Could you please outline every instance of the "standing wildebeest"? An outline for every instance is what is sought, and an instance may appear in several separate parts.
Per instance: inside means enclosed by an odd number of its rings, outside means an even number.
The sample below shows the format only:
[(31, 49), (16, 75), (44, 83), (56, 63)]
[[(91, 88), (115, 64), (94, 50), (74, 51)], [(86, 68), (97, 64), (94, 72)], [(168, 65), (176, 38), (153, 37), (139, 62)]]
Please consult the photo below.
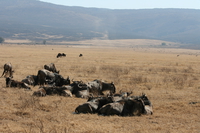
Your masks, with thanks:
[(26, 83), (14, 80), (10, 77), (7, 77), (6, 80), (6, 87), (15, 87), (24, 88), (30, 90), (31, 89), (28, 85), (27, 83), (26, 85)]
[(13, 77), (13, 72), (15, 71), (12, 70), (12, 66), (10, 62), (5, 64), (4, 65), (4, 70), (1, 77), (5, 74), (5, 77), (9, 72), (9, 77)]
[(103, 82), (105, 81), (97, 80), (97, 79), (90, 82), (87, 83), (88, 86), (90, 90), (90, 92), (97, 92), (99, 96), (100, 95), (104, 95), (103, 92), (104, 91), (111, 91), (109, 92), (113, 94), (117, 91), (116, 90), (115, 86), (113, 82), (109, 83)]
[(47, 64), (44, 65), (44, 69), (48, 70), (54, 73), (58, 73), (59, 75), (59, 71), (57, 71), (57, 70), (54, 63), (50, 63), (50, 64), (47, 65)]
[(38, 83), (39, 85), (43, 85), (48, 83), (49, 84), (54, 84), (55, 86), (59, 86), (66, 85), (70, 84), (70, 80), (69, 77), (65, 79), (60, 75), (56, 73), (51, 72), (45, 69), (41, 69), (43, 70), (39, 70), (37, 75), (38, 79)]
[(84, 54), (80, 54), (79, 57), (82, 57), (83, 55)]
[(24, 79), (22, 79), (22, 82), (26, 83), (26, 84), (34, 86), (37, 85), (37, 78), (39, 78), (35, 75), (29, 75)]
[(62, 57), (66, 57), (66, 54), (64, 53), (58, 53), (57, 56), (57, 58)]

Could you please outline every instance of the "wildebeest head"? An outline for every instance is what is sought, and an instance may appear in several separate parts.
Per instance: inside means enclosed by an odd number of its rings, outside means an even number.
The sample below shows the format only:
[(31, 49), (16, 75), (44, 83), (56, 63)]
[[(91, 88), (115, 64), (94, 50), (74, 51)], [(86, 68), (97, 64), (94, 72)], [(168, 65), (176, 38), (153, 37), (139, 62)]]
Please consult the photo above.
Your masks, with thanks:
[(146, 94), (142, 93), (142, 95), (138, 97), (141, 98), (143, 100), (145, 105), (149, 105), (152, 106), (152, 105)]
[(63, 79), (62, 84), (63, 85), (69, 85), (70, 84), (70, 80), (69, 76), (65, 79)]

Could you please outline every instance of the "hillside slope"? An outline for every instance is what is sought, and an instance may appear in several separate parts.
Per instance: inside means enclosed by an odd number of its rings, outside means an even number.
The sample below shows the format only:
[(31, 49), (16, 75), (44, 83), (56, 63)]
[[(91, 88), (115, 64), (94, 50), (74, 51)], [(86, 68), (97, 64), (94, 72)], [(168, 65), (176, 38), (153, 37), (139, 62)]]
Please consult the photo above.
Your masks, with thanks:
[(7, 38), (19, 39), (42, 40), (46, 39), (53, 40), (65, 40), (69, 41), (89, 39), (95, 38), (104, 39), (154, 39), (178, 42), (190, 44), (200, 44), (200, 10), (186, 9), (151, 9), (129, 10), (117, 10), (93, 8), (74, 7), (57, 5), (43, 2), (36, 0), (0, 0), (0, 36)]

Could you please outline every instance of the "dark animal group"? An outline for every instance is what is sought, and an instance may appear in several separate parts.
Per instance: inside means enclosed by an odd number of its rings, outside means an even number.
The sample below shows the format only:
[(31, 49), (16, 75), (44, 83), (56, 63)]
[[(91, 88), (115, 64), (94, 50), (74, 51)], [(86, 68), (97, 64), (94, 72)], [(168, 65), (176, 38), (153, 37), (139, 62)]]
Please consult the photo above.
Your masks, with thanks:
[[(58, 53), (56, 57), (58, 57), (56, 58), (66, 57), (66, 54), (64, 53)], [(79, 57), (82, 57), (83, 55), (84, 54), (79, 54)]]
[[(44, 69), (38, 70), (37, 75), (29, 75), (24, 79), (20, 81), (13, 80), (13, 72), (11, 63), (6, 63), (4, 66), (4, 70), (2, 76), (6, 77), (6, 87), (13, 87), (24, 88), (27, 90), (31, 90), (30, 86), (34, 86), (38, 85), (40, 86), (38, 90), (33, 92), (33, 96), (37, 96), (56, 95), (71, 97), (74, 95), (80, 98), (88, 98), (87, 102), (79, 106), (75, 109), (75, 113), (97, 113), (101, 115), (113, 115), (128, 116), (132, 116), (144, 114), (153, 114), (151, 103), (145, 94), (143, 94), (140, 96), (130, 96), (133, 92), (121, 92), (117, 95), (115, 86), (113, 82), (109, 83), (101, 80), (96, 79), (92, 81), (85, 83), (81, 81), (73, 81), (73, 79), (71, 83), (69, 76), (66, 79), (58, 73), (61, 72), (57, 70), (54, 63), (51, 63), (47, 65), (44, 65)], [(110, 92), (105, 96), (104, 92), (106, 91)], [(93, 96), (96, 95), (96, 97)]]
[(125, 92), (121, 92), (118, 94), (114, 94), (106, 96), (100, 97), (94, 97), (92, 96), (88, 98), (87, 102), (80, 105), (75, 109), (75, 113), (79, 114), (80, 113), (89, 113), (93, 114), (94, 113), (98, 113), (99, 115), (103, 115), (107, 116), (111, 115), (128, 116), (139, 116), (143, 114), (153, 114), (152, 104), (151, 103), (147, 96), (144, 94), (143, 94), (140, 96), (130, 96), (131, 93)]

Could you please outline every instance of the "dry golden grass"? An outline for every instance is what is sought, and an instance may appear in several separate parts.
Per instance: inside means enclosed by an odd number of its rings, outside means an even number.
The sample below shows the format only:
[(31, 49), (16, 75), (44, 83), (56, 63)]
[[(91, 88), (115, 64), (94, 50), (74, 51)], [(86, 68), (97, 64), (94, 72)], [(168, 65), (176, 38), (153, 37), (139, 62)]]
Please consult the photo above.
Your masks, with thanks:
[[(104, 133), (108, 132), (119, 133), (140, 132), (145, 133), (152, 132), (165, 133), (196, 133), (200, 132), (200, 69), (200, 56), (196, 56), (200, 51), (196, 50), (164, 49), (134, 48), (86, 47), (78, 47), (47, 45), (48, 46), (30, 45), (0, 45), (0, 57), (1, 63), (0, 72), (3, 72), (3, 65), (7, 62), (11, 62), (15, 71), (14, 76), (14, 80), (20, 80), (31, 74), (36, 75), (38, 70), (43, 68), (43, 65), (47, 63), (55, 63), (56, 67), (65, 78), (69, 76), (75, 80), (90, 81), (96, 79), (102, 79), (109, 82), (114, 80), (117, 90), (133, 91), (134, 95), (139, 95), (143, 92), (148, 95), (153, 105), (154, 114), (149, 116), (124, 117), (114, 116), (99, 116), (96, 114), (73, 114), (76, 107), (87, 100), (73, 97), (71, 98), (59, 96), (33, 97), (31, 96), (34, 90), (38, 90), (38, 86), (32, 87), (32, 91), (26, 91), (22, 89), (14, 88), (5, 88), (5, 78), (0, 78), (0, 132), (11, 133), (21, 132), (22, 133), (71, 133), (75, 132), (82, 133)], [(68, 54), (63, 58), (55, 58), (59, 52)], [(77, 57), (82, 52), (83, 57)]]

